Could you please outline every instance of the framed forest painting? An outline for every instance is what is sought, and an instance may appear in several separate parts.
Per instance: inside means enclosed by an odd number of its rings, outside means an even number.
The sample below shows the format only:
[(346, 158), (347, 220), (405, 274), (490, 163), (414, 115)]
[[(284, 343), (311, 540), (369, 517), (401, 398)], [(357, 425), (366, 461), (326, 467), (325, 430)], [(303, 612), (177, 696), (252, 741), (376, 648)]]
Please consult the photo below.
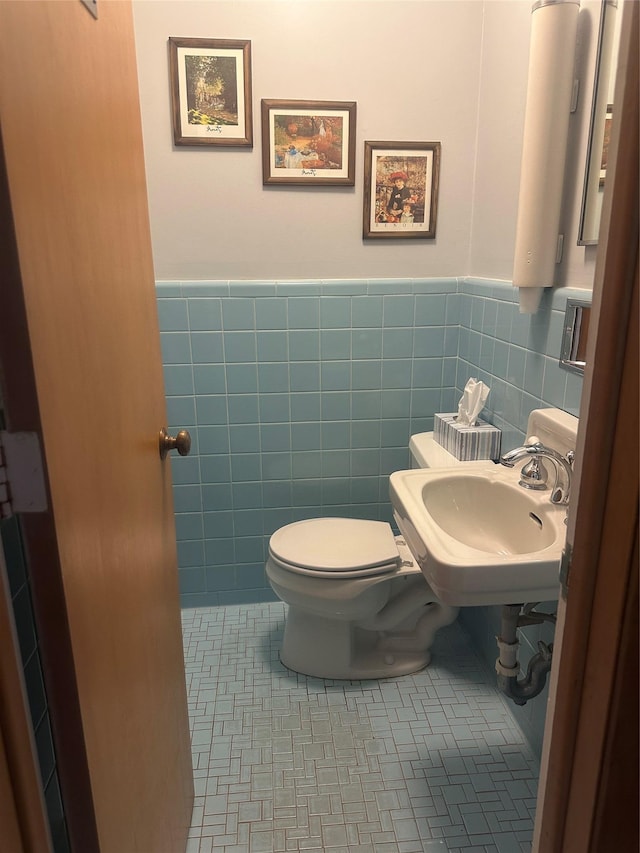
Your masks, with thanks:
[(174, 144), (184, 146), (253, 146), (251, 79), (251, 42), (246, 40), (221, 40), (171, 37), (169, 41), (169, 57)]

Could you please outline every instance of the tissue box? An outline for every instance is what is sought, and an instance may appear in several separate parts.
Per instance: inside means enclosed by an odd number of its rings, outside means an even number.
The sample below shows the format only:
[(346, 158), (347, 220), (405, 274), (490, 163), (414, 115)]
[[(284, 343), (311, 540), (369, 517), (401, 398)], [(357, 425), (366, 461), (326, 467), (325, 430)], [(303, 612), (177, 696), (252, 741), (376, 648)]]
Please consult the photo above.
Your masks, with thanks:
[(501, 439), (501, 430), (479, 418), (474, 426), (460, 425), (456, 422), (457, 413), (440, 413), (434, 415), (434, 440), (460, 461), (469, 461), (487, 459), (497, 461), (500, 455)]

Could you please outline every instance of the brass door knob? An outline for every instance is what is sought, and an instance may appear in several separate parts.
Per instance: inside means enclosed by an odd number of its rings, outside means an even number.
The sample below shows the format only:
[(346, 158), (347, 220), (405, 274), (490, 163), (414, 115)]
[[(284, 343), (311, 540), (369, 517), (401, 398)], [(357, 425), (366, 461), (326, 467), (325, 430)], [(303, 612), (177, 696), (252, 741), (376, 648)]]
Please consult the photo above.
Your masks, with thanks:
[(180, 430), (175, 437), (169, 435), (164, 427), (160, 429), (159, 440), (159, 450), (161, 459), (165, 458), (169, 451), (177, 450), (180, 456), (187, 456), (191, 448), (191, 436), (187, 430)]

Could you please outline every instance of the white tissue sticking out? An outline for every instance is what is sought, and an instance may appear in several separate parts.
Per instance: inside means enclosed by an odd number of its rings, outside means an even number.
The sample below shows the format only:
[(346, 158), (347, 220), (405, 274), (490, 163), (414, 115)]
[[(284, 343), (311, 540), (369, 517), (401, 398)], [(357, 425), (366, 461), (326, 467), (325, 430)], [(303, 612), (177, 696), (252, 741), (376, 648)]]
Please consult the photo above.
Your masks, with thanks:
[(482, 382), (474, 378), (470, 378), (466, 385), (458, 405), (458, 415), (456, 421), (459, 425), (474, 426), (490, 392), (490, 388)]

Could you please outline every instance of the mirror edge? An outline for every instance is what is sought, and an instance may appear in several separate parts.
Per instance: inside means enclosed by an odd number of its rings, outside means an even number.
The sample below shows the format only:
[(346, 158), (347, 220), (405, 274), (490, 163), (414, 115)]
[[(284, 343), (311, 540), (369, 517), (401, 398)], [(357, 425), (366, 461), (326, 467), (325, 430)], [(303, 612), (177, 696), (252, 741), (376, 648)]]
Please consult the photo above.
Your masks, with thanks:
[(583, 188), (578, 229), (578, 235), (577, 246), (592, 246), (598, 244), (598, 237), (588, 239), (584, 237), (589, 197), (591, 170), (591, 164), (594, 142), (594, 133), (597, 120), (598, 101), (598, 88), (604, 81), (600, 80), (603, 63), (603, 47), (607, 23), (607, 7), (617, 8), (619, 0), (602, 0), (601, 5), (596, 53), (596, 60), (594, 72), (594, 80), (590, 116)]

